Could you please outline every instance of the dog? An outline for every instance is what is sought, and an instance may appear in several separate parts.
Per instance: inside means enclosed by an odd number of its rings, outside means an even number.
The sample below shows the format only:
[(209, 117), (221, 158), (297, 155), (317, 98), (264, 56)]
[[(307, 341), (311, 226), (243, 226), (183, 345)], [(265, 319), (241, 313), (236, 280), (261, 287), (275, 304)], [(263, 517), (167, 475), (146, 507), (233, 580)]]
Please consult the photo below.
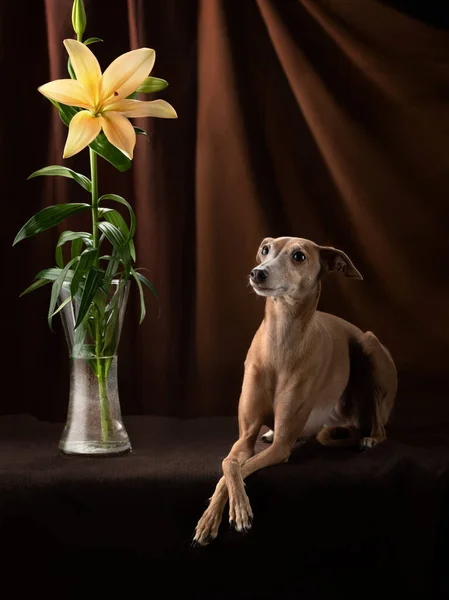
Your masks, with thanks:
[[(258, 266), (251, 271), (249, 281), (255, 293), (266, 298), (265, 316), (251, 343), (244, 365), (244, 375), (238, 409), (239, 437), (222, 463), (223, 476), (218, 483), (207, 508), (196, 526), (194, 544), (205, 545), (216, 537), (226, 503), (229, 498), (229, 522), (238, 532), (245, 532), (251, 528), (253, 516), (250, 503), (245, 490), (244, 479), (260, 469), (288, 461), (296, 440), (314, 438), (325, 446), (357, 446), (364, 451), (386, 440), (386, 425), (394, 405), (397, 389), (397, 372), (391, 354), (372, 332), (364, 332), (342, 318), (316, 310), (323, 280), (329, 274), (339, 272), (352, 279), (364, 279), (349, 257), (339, 249), (319, 245), (302, 237), (264, 238), (257, 253)], [(255, 455), (255, 444), (263, 424), (271, 429), (262, 438), (271, 445)]]

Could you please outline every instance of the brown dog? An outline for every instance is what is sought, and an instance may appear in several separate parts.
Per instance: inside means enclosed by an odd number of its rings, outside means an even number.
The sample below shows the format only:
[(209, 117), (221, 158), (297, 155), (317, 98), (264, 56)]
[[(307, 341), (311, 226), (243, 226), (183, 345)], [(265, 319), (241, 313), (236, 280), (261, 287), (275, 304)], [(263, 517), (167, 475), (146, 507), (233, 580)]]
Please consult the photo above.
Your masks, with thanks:
[[(226, 502), (229, 497), (229, 521), (239, 532), (251, 528), (252, 512), (243, 479), (259, 469), (287, 461), (297, 439), (315, 436), (323, 445), (346, 446), (358, 444), (361, 449), (369, 448), (386, 439), (385, 427), (394, 403), (397, 387), (396, 369), (390, 353), (371, 332), (364, 332), (343, 319), (316, 310), (321, 290), (321, 281), (329, 273), (340, 271), (350, 278), (363, 279), (346, 254), (332, 247), (322, 247), (307, 239), (282, 237), (277, 239), (267, 238), (262, 242), (257, 255), (259, 265), (250, 273), (250, 283), (256, 293), (266, 297), (265, 317), (254, 338), (247, 355), (238, 413), (239, 421), (239, 438), (222, 464), (224, 475), (217, 485), (208, 507), (197, 524), (194, 541), (203, 546), (216, 537)], [(255, 444), (262, 425), (274, 428), (262, 438), (273, 443), (255, 456)]]

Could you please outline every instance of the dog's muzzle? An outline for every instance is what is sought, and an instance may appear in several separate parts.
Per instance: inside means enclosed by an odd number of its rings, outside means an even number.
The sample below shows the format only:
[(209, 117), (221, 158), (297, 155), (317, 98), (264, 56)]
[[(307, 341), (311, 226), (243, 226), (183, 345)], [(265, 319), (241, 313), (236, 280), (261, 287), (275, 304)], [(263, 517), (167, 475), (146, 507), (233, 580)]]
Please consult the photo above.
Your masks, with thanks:
[(268, 271), (266, 269), (256, 268), (251, 271), (250, 275), (250, 279), (255, 283), (259, 283), (263, 282), (267, 279), (268, 275)]

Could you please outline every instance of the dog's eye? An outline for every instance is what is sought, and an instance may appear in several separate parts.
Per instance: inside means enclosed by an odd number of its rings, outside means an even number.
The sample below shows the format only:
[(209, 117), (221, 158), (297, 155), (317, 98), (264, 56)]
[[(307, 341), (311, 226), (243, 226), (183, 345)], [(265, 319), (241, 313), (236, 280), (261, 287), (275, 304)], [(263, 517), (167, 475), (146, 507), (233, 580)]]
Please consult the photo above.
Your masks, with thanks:
[(293, 260), (297, 261), (298, 262), (302, 262), (306, 260), (306, 257), (303, 252), (299, 251), (295, 251), (292, 255)]
[(263, 246), (261, 252), (262, 255), (267, 255), (269, 252), (269, 247), (267, 246)]

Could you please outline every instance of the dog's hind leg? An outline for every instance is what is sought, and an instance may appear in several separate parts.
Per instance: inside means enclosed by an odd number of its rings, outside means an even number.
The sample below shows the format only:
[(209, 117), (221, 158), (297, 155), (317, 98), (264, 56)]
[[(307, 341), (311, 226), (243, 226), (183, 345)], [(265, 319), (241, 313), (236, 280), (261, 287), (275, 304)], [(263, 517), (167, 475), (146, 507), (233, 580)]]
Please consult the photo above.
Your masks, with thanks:
[(274, 438), (274, 431), (271, 429), (261, 436), (261, 441), (262, 441), (266, 443), (272, 443)]
[(361, 343), (363, 351), (370, 359), (372, 366), (372, 402), (370, 409), (371, 430), (369, 436), (363, 437), (360, 441), (360, 447), (362, 450), (374, 447), (386, 439), (386, 432), (385, 427), (393, 407), (397, 389), (397, 375), (395, 366), (392, 358), (389, 352), (372, 332), (366, 332), (363, 336)]
[(323, 426), (316, 436), (317, 441), (324, 446), (341, 447), (355, 447), (360, 441), (360, 431), (354, 427), (342, 425), (343, 426)]

